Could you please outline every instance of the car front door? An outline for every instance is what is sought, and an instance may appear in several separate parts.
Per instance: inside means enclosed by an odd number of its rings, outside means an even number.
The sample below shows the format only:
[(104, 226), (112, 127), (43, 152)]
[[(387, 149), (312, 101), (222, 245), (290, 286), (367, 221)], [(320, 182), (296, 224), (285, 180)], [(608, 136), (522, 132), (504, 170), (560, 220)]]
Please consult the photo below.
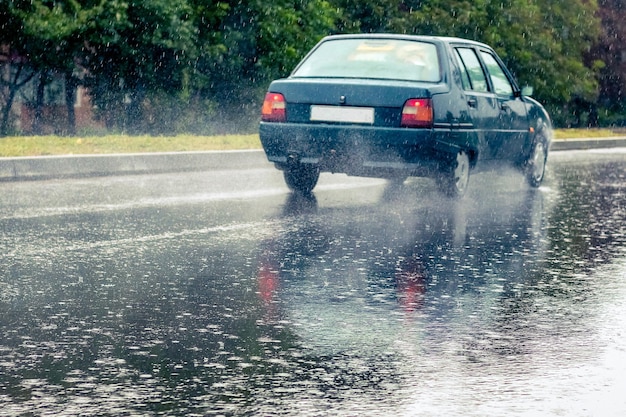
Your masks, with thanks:
[(516, 160), (527, 151), (526, 147), (529, 134), (529, 125), (526, 106), (522, 100), (519, 90), (508, 74), (504, 66), (492, 51), (481, 50), (480, 55), (485, 66), (490, 83), (490, 89), (495, 95), (497, 101), (498, 113), (496, 124), (497, 134), (489, 136), (491, 153), (495, 159)]

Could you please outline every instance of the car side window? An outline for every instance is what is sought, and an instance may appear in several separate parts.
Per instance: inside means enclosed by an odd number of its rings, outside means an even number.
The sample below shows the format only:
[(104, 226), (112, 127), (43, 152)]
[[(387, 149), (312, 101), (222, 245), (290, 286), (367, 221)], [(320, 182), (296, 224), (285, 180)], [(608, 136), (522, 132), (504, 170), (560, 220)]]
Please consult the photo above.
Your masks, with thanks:
[(481, 50), (481, 55), (484, 62), (490, 75), (491, 81), (496, 94), (506, 96), (513, 96), (513, 87), (504, 70), (492, 54)]
[(458, 49), (455, 50), (458, 65), (460, 70), (461, 76), (462, 85), (464, 90), (471, 90), (472, 86), (471, 82), (469, 78), (468, 71), (459, 53)]
[[(481, 92), (488, 92), (488, 84), (483, 70), (477, 55), (473, 49), (467, 48), (458, 48), (456, 49), (461, 65), (461, 71), (466, 73), (462, 75), (463, 81), (463, 85), (466, 90), (471, 90)], [(470, 85), (466, 85), (467, 82)]]

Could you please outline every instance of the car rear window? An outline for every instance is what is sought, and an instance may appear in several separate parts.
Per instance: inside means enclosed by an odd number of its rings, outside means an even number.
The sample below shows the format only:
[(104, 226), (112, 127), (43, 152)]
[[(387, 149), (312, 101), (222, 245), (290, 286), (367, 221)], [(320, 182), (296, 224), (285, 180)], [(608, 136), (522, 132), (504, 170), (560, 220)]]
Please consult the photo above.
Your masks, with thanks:
[(339, 39), (326, 41), (317, 47), (293, 73), (293, 77), (355, 78), (387, 79), (432, 82), (438, 82), (440, 78), (440, 70), (437, 49), (434, 44), (416, 41), (389, 39)]

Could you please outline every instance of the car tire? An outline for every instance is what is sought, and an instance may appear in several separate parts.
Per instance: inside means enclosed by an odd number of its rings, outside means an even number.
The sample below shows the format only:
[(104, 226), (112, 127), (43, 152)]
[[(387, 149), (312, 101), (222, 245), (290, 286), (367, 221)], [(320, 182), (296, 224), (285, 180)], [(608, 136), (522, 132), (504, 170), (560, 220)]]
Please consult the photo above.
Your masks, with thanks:
[(297, 163), (289, 166), (284, 169), (283, 173), (286, 184), (291, 191), (298, 192), (302, 194), (309, 194), (316, 185), (319, 178), (320, 172), (318, 167), (308, 164)]
[(468, 188), (470, 173), (470, 161), (468, 153), (463, 150), (458, 153), (454, 159), (440, 175), (438, 179), (438, 184), (441, 191), (450, 198), (460, 198), (464, 196)]
[(525, 177), (529, 185), (535, 188), (539, 187), (544, 179), (548, 152), (545, 141), (541, 140), (537, 140), (533, 145), (530, 155), (524, 165)]

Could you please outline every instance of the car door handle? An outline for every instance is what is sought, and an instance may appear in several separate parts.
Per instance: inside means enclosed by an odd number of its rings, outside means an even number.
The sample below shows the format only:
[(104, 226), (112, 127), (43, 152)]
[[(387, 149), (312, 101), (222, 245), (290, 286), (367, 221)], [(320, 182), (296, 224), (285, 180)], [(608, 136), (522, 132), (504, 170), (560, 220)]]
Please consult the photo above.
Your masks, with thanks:
[(469, 107), (476, 108), (477, 108), (477, 100), (474, 98), (470, 98), (472, 99), (468, 99), (467, 103)]
[(502, 111), (508, 114), (509, 113), (511, 112), (511, 109), (509, 105), (505, 103), (502, 103), (501, 106), (501, 111)]

